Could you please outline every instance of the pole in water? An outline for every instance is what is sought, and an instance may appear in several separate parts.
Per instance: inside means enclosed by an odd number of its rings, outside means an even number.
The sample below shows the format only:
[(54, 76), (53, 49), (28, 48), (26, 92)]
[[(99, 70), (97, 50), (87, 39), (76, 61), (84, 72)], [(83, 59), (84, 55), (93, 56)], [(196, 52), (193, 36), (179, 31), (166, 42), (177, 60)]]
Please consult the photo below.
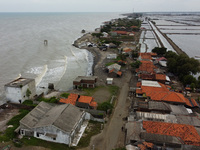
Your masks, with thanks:
[(48, 40), (44, 40), (44, 44), (45, 46), (48, 45)]

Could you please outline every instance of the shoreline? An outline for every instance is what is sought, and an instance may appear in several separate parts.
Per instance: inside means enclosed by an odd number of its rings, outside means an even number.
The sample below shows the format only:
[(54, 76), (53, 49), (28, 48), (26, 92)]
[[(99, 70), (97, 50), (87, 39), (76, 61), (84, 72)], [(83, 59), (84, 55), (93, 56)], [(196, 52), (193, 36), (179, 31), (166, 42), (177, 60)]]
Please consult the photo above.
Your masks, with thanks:
[(77, 48), (81, 50), (82, 49), (86, 50), (92, 54), (93, 56), (92, 72), (92, 75), (96, 74), (95, 73), (95, 67), (100, 60), (101, 56), (101, 54), (97, 51), (100, 50), (96, 47), (89, 47), (85, 45), (86, 46), (79, 46), (79, 44), (84, 42), (85, 44), (86, 40), (88, 42), (92, 42), (93, 37), (92, 36), (90, 33), (87, 33), (83, 35), (77, 39), (76, 39), (72, 45)]

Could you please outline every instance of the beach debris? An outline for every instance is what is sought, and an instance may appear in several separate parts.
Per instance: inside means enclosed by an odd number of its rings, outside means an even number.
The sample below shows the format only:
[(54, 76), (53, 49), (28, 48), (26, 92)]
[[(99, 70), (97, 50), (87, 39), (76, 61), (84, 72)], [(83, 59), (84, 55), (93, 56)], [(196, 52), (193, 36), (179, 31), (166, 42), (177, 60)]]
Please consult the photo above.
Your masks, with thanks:
[(48, 40), (44, 40), (44, 45), (47, 46), (48, 44)]

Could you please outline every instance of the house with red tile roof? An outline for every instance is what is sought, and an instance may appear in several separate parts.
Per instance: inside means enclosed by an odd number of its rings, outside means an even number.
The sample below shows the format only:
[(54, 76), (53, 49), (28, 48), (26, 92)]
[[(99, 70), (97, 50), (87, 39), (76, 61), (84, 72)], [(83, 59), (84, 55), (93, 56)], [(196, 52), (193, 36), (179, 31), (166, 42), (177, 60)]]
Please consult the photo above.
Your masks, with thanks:
[(58, 102), (62, 103), (71, 104), (81, 108), (92, 109), (96, 109), (97, 107), (97, 102), (95, 102), (93, 97), (87, 96), (82, 96), (77, 94), (71, 93), (70, 94), (68, 97), (69, 98), (60, 98), (60, 101)]
[(86, 108), (90, 109), (91, 108), (96, 109), (97, 107), (97, 102), (95, 102), (93, 97), (87, 96), (80, 96), (80, 97), (76, 103), (76, 106), (82, 108)]
[(142, 73), (144, 74), (139, 74), (138, 77), (138, 81), (144, 80), (148, 80), (157, 81), (164, 84), (169, 84), (170, 82), (170, 78), (164, 74), (155, 74), (157, 73), (152, 74)]
[(120, 71), (121, 67), (122, 66), (116, 63), (114, 64), (113, 64), (109, 66), (107, 66), (108, 74), (109, 77), (121, 77), (122, 76), (122, 72)]
[(117, 33), (117, 35), (127, 35), (129, 33), (126, 31), (112, 31), (113, 33)]
[(184, 105), (188, 107), (199, 107), (199, 104), (193, 99), (189, 99), (184, 97), (181, 93), (173, 92), (169, 90), (169, 86), (163, 84), (156, 81), (142, 80), (141, 83), (139, 83), (136, 85), (140, 88), (136, 89), (136, 97), (146, 97), (150, 99), (151, 100), (155, 101), (159, 101), (166, 102), (174, 104), (180, 104)]
[(138, 69), (136, 69), (136, 72), (139, 74), (145, 74), (143, 73), (150, 74), (154, 74), (155, 73), (154, 69), (157, 69), (156, 65), (155, 67), (152, 61), (141, 61), (141, 63), (142, 63)]
[(79, 96), (77, 95), (79, 94), (69, 93), (71, 94), (67, 97), (69, 98), (60, 98), (59, 102), (62, 103), (70, 104), (75, 105), (76, 105), (76, 101), (77, 101)]
[(147, 133), (159, 135), (163, 135), (177, 137), (180, 141), (181, 143), (185, 145), (189, 145), (200, 146), (200, 136), (197, 131), (195, 127), (194, 126), (181, 124), (171, 123), (160, 122), (152, 121), (143, 121), (143, 128), (146, 132)]

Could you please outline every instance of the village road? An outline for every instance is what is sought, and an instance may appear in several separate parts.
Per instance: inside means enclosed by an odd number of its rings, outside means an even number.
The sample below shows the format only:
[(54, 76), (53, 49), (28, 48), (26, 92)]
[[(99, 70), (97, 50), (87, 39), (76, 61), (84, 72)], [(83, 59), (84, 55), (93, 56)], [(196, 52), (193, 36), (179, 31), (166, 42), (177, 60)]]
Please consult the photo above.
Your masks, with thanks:
[(95, 136), (91, 139), (90, 146), (86, 149), (102, 150), (111, 150), (121, 145), (120, 142), (123, 143), (120, 139), (120, 138), (123, 133), (121, 129), (123, 125), (123, 119), (121, 118), (127, 117), (128, 110), (127, 109), (127, 97), (129, 89), (129, 82), (131, 78), (131, 72), (129, 71), (127, 71), (125, 75), (125, 82), (123, 82), (123, 84), (119, 94), (117, 103), (114, 111), (112, 115), (111, 120), (106, 123), (103, 131), (99, 135)]

